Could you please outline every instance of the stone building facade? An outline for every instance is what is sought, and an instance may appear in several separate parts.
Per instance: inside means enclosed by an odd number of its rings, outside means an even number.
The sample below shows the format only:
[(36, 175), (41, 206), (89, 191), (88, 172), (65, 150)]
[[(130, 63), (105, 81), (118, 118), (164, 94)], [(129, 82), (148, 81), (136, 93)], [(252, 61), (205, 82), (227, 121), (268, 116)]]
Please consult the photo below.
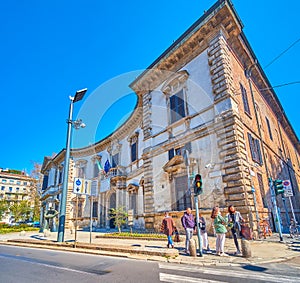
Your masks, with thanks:
[[(9, 207), (14, 204), (19, 203), (22, 201), (27, 201), (32, 209), (34, 206), (35, 196), (37, 192), (36, 183), (37, 185), (37, 180), (29, 176), (23, 172), (18, 170), (0, 168), (0, 201), (6, 201)], [(4, 213), (4, 214), (0, 222), (11, 223), (15, 221), (14, 217), (9, 209)]]
[[(94, 199), (94, 218), (101, 227), (113, 227), (108, 217), (110, 208), (121, 206), (133, 211), (135, 228), (157, 229), (164, 211), (169, 210), (179, 224), (181, 216), (186, 207), (194, 207), (193, 192), (191, 188), (191, 178), (198, 173), (202, 175), (204, 191), (200, 198), (201, 213), (210, 221), (209, 215), (212, 207), (218, 205), (225, 210), (229, 204), (233, 204), (242, 214), (252, 229), (256, 232), (258, 220), (265, 217), (273, 218), (271, 198), (268, 178), (287, 180), (291, 181), (294, 196), (290, 200), (299, 222), (299, 210), (300, 152), (299, 141), (278, 99), (260, 65), (243, 32), (243, 25), (230, 1), (223, 0), (217, 2), (137, 78), (130, 85), (138, 97), (138, 103), (130, 118), (110, 136), (90, 146), (72, 151), (72, 161), (70, 168), (67, 220), (75, 220), (73, 215), (75, 196), (72, 192), (73, 177), (92, 179), (100, 194)], [(58, 170), (63, 168), (64, 150), (53, 158), (45, 159), (42, 171), (52, 181), (45, 186), (43, 200), (47, 203), (51, 198), (59, 203), (61, 190)], [(291, 215), (291, 204), (278, 196), (277, 201), (280, 208), (283, 225), (287, 225), (288, 219)], [(80, 202), (82, 223), (88, 219), (90, 201), (87, 196), (80, 196)], [(109, 160), (109, 171), (104, 169)], [(53, 184), (55, 177), (57, 182)]]

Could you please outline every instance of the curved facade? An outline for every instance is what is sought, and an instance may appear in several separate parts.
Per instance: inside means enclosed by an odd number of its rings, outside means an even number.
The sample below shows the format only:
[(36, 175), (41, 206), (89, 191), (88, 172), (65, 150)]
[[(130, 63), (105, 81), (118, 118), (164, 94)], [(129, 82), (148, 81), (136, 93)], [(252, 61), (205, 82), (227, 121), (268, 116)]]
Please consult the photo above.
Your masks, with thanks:
[[(134, 228), (157, 229), (163, 212), (168, 210), (179, 223), (183, 210), (194, 205), (191, 181), (194, 175), (198, 173), (202, 175), (204, 191), (200, 198), (200, 208), (203, 214), (209, 214), (212, 207), (218, 205), (223, 208), (230, 204), (234, 204), (255, 232), (258, 220), (265, 216), (273, 217), (271, 199), (268, 178), (290, 180), (294, 196), (290, 199), (299, 222), (299, 174), (300, 170), (299, 141), (282, 109), (280, 104), (257, 60), (242, 30), (243, 26), (230, 1), (223, 0), (216, 3), (136, 79), (130, 86), (138, 96), (138, 102), (135, 110), (129, 119), (115, 132), (105, 139), (91, 146), (71, 151), (72, 161), (70, 165), (69, 188), (67, 207), (67, 221), (71, 223), (74, 219), (76, 208), (76, 195), (72, 193), (74, 177), (92, 180), (92, 186), (98, 193), (97, 197), (93, 197), (93, 216), (99, 227), (113, 228), (113, 222), (108, 218), (110, 209), (122, 206), (134, 214)], [(51, 202), (56, 202), (59, 207), (61, 184), (60, 173), (63, 167), (64, 150), (53, 158), (45, 159), (42, 171), (48, 177), (42, 199), (45, 207)], [(89, 220), (90, 198), (82, 195), (79, 199), (78, 214), (84, 226)], [(281, 212), (283, 225), (287, 225), (288, 219), (291, 214), (291, 206), (277, 197)]]

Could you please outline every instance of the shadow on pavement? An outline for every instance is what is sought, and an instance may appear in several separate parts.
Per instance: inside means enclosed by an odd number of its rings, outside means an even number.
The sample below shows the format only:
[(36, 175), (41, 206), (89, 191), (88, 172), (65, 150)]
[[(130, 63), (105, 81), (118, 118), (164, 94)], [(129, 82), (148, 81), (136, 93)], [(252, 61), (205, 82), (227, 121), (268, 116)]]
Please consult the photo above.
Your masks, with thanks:
[(246, 266), (242, 266), (242, 268), (248, 270), (248, 271), (263, 272), (267, 270), (267, 268), (262, 267), (254, 265), (244, 265)]

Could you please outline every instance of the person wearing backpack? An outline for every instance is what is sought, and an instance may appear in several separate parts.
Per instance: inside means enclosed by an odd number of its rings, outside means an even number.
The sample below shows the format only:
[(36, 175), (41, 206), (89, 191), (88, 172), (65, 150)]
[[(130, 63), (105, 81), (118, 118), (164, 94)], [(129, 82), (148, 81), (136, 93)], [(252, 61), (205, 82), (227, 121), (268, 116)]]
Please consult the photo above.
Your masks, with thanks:
[[(200, 235), (202, 239), (202, 248), (206, 250), (206, 253), (211, 253), (210, 246), (209, 248), (208, 236), (207, 231), (205, 218), (199, 212), (199, 221), (198, 225), (200, 230)], [(195, 221), (196, 223), (196, 219), (195, 217)]]

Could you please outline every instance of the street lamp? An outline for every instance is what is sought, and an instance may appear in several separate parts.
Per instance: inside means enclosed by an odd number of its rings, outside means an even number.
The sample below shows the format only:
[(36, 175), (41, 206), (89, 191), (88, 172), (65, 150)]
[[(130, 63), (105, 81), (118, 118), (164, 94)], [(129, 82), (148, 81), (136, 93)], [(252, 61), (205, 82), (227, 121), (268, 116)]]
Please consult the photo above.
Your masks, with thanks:
[(70, 101), (69, 112), (69, 116), (67, 122), (68, 126), (67, 129), (67, 133), (66, 150), (64, 164), (64, 169), (63, 184), (61, 201), (60, 206), (60, 210), (59, 223), (57, 241), (62, 243), (64, 240), (65, 221), (66, 207), (67, 198), (68, 184), (69, 163), (70, 155), (70, 148), (72, 131), (72, 127), (76, 128), (74, 129), (84, 128), (85, 126), (81, 119), (73, 121), (72, 119), (73, 111), (73, 104), (81, 100), (85, 94), (87, 90), (87, 88), (77, 91), (74, 97), (69, 96)]

